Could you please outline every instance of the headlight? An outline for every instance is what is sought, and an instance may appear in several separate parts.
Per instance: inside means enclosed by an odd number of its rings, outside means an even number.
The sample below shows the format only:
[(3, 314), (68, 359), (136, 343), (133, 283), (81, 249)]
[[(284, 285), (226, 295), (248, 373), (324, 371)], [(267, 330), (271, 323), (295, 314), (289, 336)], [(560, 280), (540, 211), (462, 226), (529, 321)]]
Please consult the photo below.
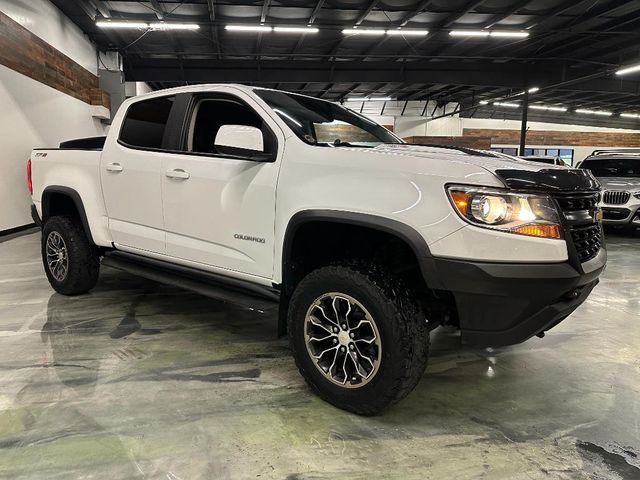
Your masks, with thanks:
[(636, 192), (633, 194), (634, 196), (635, 197), (639, 199), (640, 199), (640, 191)]
[(531, 236), (557, 239), (561, 238), (561, 228), (557, 210), (551, 198), (546, 196), (531, 194), (509, 193), (497, 190), (463, 186), (449, 186), (447, 190), (455, 209), (462, 218), (473, 225), (511, 233)]

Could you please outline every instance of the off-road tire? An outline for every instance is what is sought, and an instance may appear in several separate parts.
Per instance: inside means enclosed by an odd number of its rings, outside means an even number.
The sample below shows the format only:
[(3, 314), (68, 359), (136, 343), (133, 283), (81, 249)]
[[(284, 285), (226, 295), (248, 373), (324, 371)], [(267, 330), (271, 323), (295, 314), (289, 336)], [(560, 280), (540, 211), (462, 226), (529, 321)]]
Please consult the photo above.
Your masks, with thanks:
[[(93, 288), (97, 284), (99, 273), (99, 254), (97, 248), (90, 243), (79, 220), (72, 216), (53, 216), (47, 220), (43, 227), (41, 245), (41, 250), (44, 269), (50, 284), (55, 291), (64, 295), (76, 295), (85, 293)], [(65, 278), (56, 279), (48, 264), (46, 247), (49, 236), (53, 232), (57, 232), (62, 238), (67, 252), (68, 266)]]
[[(375, 415), (402, 399), (414, 389), (422, 377), (426, 367), (429, 348), (429, 328), (421, 308), (402, 281), (375, 264), (354, 261), (323, 267), (311, 272), (298, 284), (291, 298), (288, 315), (288, 328), (290, 345), (299, 371), (317, 395), (339, 408), (361, 415)], [(382, 353), (378, 371), (368, 383), (357, 388), (346, 388), (335, 384), (320, 372), (306, 347), (304, 331), (306, 313), (317, 298), (329, 292), (339, 292), (353, 297), (367, 309), (376, 323), (382, 343)]]

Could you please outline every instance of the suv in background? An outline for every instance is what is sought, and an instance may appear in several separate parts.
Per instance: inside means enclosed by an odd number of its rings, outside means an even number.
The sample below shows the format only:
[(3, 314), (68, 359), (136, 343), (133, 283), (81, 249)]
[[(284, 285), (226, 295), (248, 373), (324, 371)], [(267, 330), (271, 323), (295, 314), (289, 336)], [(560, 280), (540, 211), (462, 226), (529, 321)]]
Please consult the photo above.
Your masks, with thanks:
[(567, 166), (561, 157), (557, 156), (550, 156), (534, 155), (529, 156), (521, 156), (522, 159), (529, 161), (548, 164), (552, 165), (563, 166)]
[(640, 151), (636, 150), (625, 151), (621, 150), (596, 150), (578, 165), (580, 169), (589, 169), (602, 185), (602, 194), (600, 203), (603, 213), (603, 223), (625, 226), (635, 226), (640, 227)]

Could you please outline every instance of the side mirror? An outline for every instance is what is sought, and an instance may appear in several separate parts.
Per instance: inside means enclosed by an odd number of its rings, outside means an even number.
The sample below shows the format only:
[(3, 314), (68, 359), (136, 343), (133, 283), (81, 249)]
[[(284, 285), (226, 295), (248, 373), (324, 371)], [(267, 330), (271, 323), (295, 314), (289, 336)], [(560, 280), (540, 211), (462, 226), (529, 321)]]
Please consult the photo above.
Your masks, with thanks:
[(261, 130), (252, 126), (236, 125), (223, 125), (218, 130), (214, 143), (219, 151), (227, 151), (231, 154), (237, 154), (241, 155), (247, 153), (264, 152), (264, 138)]

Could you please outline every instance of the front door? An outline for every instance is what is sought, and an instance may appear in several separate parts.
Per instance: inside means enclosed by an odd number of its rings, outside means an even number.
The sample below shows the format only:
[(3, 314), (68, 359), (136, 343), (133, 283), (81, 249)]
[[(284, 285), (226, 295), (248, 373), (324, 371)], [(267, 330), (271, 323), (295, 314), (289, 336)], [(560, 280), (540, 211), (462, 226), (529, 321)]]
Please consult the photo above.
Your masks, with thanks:
[[(282, 142), (282, 132), (251, 97), (241, 92), (234, 94), (221, 92), (193, 96), (190, 103), (185, 129), (179, 148), (182, 153), (171, 153), (164, 155), (162, 170), (164, 217), (166, 235), (167, 255), (217, 269), (266, 278), (272, 277), (274, 247), (275, 197)], [(215, 145), (216, 134), (222, 125), (239, 125), (256, 127), (262, 130), (264, 138), (264, 150), (273, 154), (270, 162), (256, 161), (241, 155), (229, 155)]]

